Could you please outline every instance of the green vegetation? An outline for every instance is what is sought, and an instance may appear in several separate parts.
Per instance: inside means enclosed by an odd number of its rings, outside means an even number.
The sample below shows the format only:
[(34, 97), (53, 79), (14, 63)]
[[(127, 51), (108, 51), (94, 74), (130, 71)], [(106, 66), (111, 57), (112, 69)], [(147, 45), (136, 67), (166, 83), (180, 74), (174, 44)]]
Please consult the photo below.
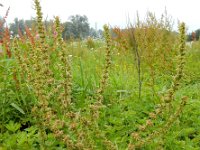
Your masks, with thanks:
[(0, 50), (0, 150), (35, 150), (39, 149), (56, 150), (125, 150), (143, 149), (147, 150), (160, 149), (172, 150), (177, 149), (199, 150), (200, 146), (200, 73), (199, 69), (200, 61), (200, 41), (196, 41), (191, 47), (186, 47), (185, 23), (179, 23), (179, 33), (173, 33), (171, 21), (166, 12), (158, 20), (153, 13), (148, 12), (145, 21), (138, 17), (135, 25), (131, 24), (124, 30), (117, 28), (111, 29), (105, 24), (104, 29), (104, 40), (97, 40), (90, 37), (85, 40), (63, 40), (63, 29), (59, 17), (55, 17), (51, 25), (44, 25), (40, 4), (38, 0), (34, 0), (36, 11), (36, 20), (33, 28), (24, 27), (26, 32), (12, 39), (8, 28), (2, 30), (2, 42)]
[[(89, 25), (87, 16), (83, 15), (84, 16), (78, 15), (74, 15), (69, 17), (69, 21), (68, 21), (61, 23), (61, 24), (63, 28), (62, 32), (62, 36), (66, 41), (66, 39), (69, 40), (70, 38), (77, 39), (83, 39), (89, 36), (93, 37), (94, 38), (102, 38), (102, 30), (96, 30)], [(11, 23), (9, 24), (10, 34), (12, 38), (16, 36), (23, 35), (25, 34), (27, 28), (34, 30), (35, 28), (36, 23), (35, 19), (27, 20), (26, 20), (15, 18), (13, 23)], [(50, 27), (52, 28), (54, 20), (45, 20), (44, 23), (45, 28), (47, 29)], [(2, 32), (0, 29), (0, 33)], [(1, 39), (1, 35), (0, 37)]]

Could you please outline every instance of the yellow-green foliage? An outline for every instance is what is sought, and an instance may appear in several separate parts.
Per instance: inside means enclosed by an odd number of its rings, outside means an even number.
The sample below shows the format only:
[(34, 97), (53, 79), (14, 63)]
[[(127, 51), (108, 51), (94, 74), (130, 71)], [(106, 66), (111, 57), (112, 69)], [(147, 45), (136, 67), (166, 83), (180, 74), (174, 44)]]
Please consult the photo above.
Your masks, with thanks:
[(176, 75), (174, 76), (172, 85), (168, 92), (164, 98), (164, 100), (166, 103), (170, 103), (173, 99), (173, 96), (175, 92), (178, 88), (180, 83), (180, 81), (183, 76), (183, 70), (185, 62), (184, 60), (186, 44), (185, 43), (186, 39), (185, 30), (185, 24), (183, 23), (181, 23), (179, 29), (180, 36), (179, 39), (180, 43), (179, 41), (179, 50), (178, 61), (178, 65), (176, 69)]
[[(36, 105), (32, 108), (32, 113), (38, 121), (38, 125), (40, 126), (41, 130), (41, 134), (45, 140), (45, 128), (50, 128), (56, 137), (65, 138), (65, 135), (62, 134), (63, 130), (60, 130), (60, 126), (64, 126), (63, 120), (58, 117), (54, 106), (53, 109), (50, 105), (52, 97), (54, 97), (55, 91), (58, 85), (56, 80), (52, 71), (52, 63), (51, 56), (53, 52), (52, 51), (46, 37), (43, 23), (42, 22), (42, 14), (40, 4), (38, 0), (34, 0), (37, 13), (37, 23), (39, 39), (36, 36), (36, 43), (30, 42), (24, 43), (28, 50), (23, 52), (18, 46), (16, 39), (15, 42), (15, 50), (18, 62), (18, 63), (23, 70), (19, 70), (19, 72), (23, 73), (23, 77), (27, 83), (33, 90), (35, 94), (36, 98)], [(64, 70), (61, 68), (65, 73), (62, 74), (66, 75), (67, 72), (67, 77), (62, 77), (63, 80), (61, 84), (65, 90), (62, 98), (61, 105), (64, 107), (61, 107), (61, 112), (66, 109), (66, 105), (68, 106), (70, 102), (71, 90), (71, 74), (69, 65), (65, 58), (67, 59), (65, 52), (64, 54), (65, 49), (59, 49), (59, 53), (58, 55), (64, 65), (61, 64), (61, 66), (68, 64), (67, 67), (64, 67), (67, 71)], [(56, 40), (57, 44), (55, 45), (61, 45), (61, 47), (64, 47), (61, 40), (60, 35)], [(56, 31), (61, 34), (59, 27), (59, 21), (60, 20), (56, 19), (57, 26), (56, 27)], [(62, 92), (58, 94), (62, 95)], [(60, 98), (58, 95), (58, 101)], [(21, 52), (20, 55), (17, 53)]]
[(107, 85), (109, 74), (109, 70), (111, 63), (111, 38), (109, 33), (109, 29), (107, 25), (104, 25), (104, 31), (106, 42), (106, 55), (105, 62), (106, 60), (103, 73), (102, 78), (100, 83), (100, 87), (97, 93), (98, 93), (98, 96), (97, 101), (101, 103), (103, 102), (103, 97), (102, 95)]
[[(115, 40), (111, 36), (109, 27), (105, 24), (104, 28), (105, 44), (91, 51), (87, 48), (92, 48), (94, 43), (89, 38), (86, 46), (82, 41), (78, 41), (65, 42), (62, 38), (62, 28), (60, 18), (56, 17), (52, 28), (45, 28), (43, 24), (42, 13), (40, 4), (38, 0), (34, 0), (37, 16), (37, 27), (36, 32), (26, 29), (26, 36), (13, 39), (12, 44), (13, 60), (0, 61), (0, 69), (4, 71), (4, 74), (0, 76), (1, 81), (0, 88), (4, 86), (6, 94), (2, 94), (5, 99), (13, 99), (14, 103), (9, 104), (24, 115), (24, 109), (17, 106), (17, 99), (22, 99), (25, 105), (29, 105), (33, 109), (28, 112), (30, 116), (29, 120), (33, 129), (27, 129), (26, 134), (32, 134), (31, 130), (37, 129), (33, 132), (34, 136), (34, 142), (27, 141), (23, 146), (28, 144), (39, 149), (54, 149), (85, 150), (108, 149), (108, 150), (153, 148), (161, 149), (165, 147), (162, 142), (166, 139), (164, 136), (169, 130), (172, 125), (180, 116), (188, 98), (185, 96), (176, 97), (175, 93), (179, 89), (183, 73), (185, 54), (185, 24), (181, 22), (179, 30), (179, 46), (176, 50), (176, 41), (172, 32), (170, 21), (165, 15), (158, 21), (152, 13), (148, 13), (145, 21), (140, 21), (139, 18), (135, 27), (124, 30), (117, 28), (113, 30), (117, 36)], [(149, 82), (150, 77), (152, 86), (167, 87), (166, 82), (160, 84), (156, 84), (158, 77), (168, 71), (171, 62), (174, 56), (178, 55), (177, 59), (178, 61), (175, 73), (172, 75), (173, 79), (171, 85), (168, 90), (164, 90), (159, 102), (153, 103), (155, 97), (145, 95), (138, 99), (135, 83), (137, 83), (136, 71), (133, 62), (133, 55), (130, 50), (138, 47), (138, 54), (141, 59), (141, 66), (143, 78)], [(24, 133), (12, 141), (19, 145), (27, 139), (18, 140), (22, 137), (30, 138)], [(10, 68), (3, 67), (8, 61), (14, 61)], [(15, 124), (11, 122), (6, 128), (15, 131), (12, 128)], [(27, 104), (26, 99), (32, 99), (31, 104)], [(4, 142), (3, 149), (7, 145), (12, 146)], [(1, 137), (0, 146), (2, 141), (7, 141)], [(147, 87), (144, 92), (149, 92)], [(168, 76), (172, 73), (170, 69)], [(15, 97), (11, 94), (15, 92)], [(3, 101), (4, 105), (8, 101)], [(133, 36), (130, 37), (130, 31)], [(5, 79), (10, 80), (5, 82)], [(0, 129), (3, 128), (0, 124)]]
[(92, 116), (95, 120), (99, 118), (99, 109), (101, 108), (104, 103), (103, 95), (106, 87), (108, 83), (109, 74), (109, 70), (111, 65), (111, 39), (109, 31), (109, 27), (106, 25), (104, 25), (104, 32), (106, 43), (106, 52), (105, 65), (103, 69), (104, 69), (103, 72), (100, 83), (99, 89), (97, 91), (96, 99), (96, 103), (93, 105), (91, 105), (91, 110), (92, 114), (91, 114)]
[[(177, 71), (174, 77), (174, 79), (170, 88), (162, 99), (164, 100), (154, 112), (149, 113), (149, 117), (146, 121), (145, 124), (139, 126), (138, 128), (138, 132), (136, 132), (132, 133), (132, 139), (133, 137), (135, 143), (133, 143), (129, 144), (129, 149), (133, 149), (144, 146), (146, 144), (152, 141), (155, 137), (160, 136), (161, 136), (166, 133), (172, 124), (178, 117), (181, 113), (186, 103), (188, 98), (186, 97), (182, 97), (182, 100), (179, 107), (177, 109), (174, 114), (169, 114), (169, 111), (166, 112), (166, 110), (169, 106), (170, 108), (168, 109), (172, 109), (172, 102), (174, 98), (173, 96), (178, 89), (180, 82), (180, 81), (183, 76), (184, 61), (185, 49), (185, 24), (183, 23), (181, 23), (179, 29), (179, 33), (180, 37), (179, 38), (179, 60), (178, 65), (176, 71)], [(148, 128), (150, 128), (156, 125), (152, 122), (155, 120), (162, 114), (166, 113), (170, 116), (167, 119), (166, 123), (161, 126), (160, 129), (157, 130), (152, 132), (153, 133), (148, 133), (148, 136), (144, 138), (144, 137), (140, 136), (145, 132), (148, 132)]]
[[(61, 87), (64, 87), (64, 89), (63, 93), (60, 93), (59, 98), (62, 102), (62, 107), (63, 105), (65, 110), (66, 109), (68, 108), (71, 102), (72, 83), (72, 74), (71, 70), (70, 61), (66, 51), (67, 51), (66, 45), (65, 44), (62, 38), (62, 31), (60, 25), (60, 21), (58, 17), (57, 16), (55, 21), (56, 33), (56, 43), (55, 43), (57, 48), (56, 50), (58, 54), (58, 58), (60, 59), (60, 63), (58, 65), (59, 70), (62, 70), (61, 77), (61, 79), (64, 79), (60, 84)], [(62, 89), (57, 88), (58, 91)], [(59, 87), (58, 85), (57, 87)]]
[(123, 53), (127, 52), (130, 46), (128, 40), (129, 39), (128, 35), (128, 31), (127, 31), (128, 29), (121, 30), (120, 28), (116, 27), (112, 29), (112, 31), (114, 35), (113, 35), (114, 37), (112, 39), (114, 43), (115, 47), (115, 49), (116, 49), (118, 53)]
[(153, 13), (149, 12), (148, 12), (144, 21), (140, 20), (139, 16), (137, 17), (137, 21), (134, 27), (133, 25), (129, 28), (129, 32), (133, 32), (130, 34), (133, 34), (131, 39), (132, 43), (133, 49), (137, 49), (137, 53), (140, 60), (141, 76), (141, 77), (143, 81), (144, 74), (148, 73), (151, 77), (149, 82), (147, 83), (143, 83), (149, 85), (152, 89), (152, 91), (155, 95), (156, 91), (155, 93), (156, 76), (160, 75), (161, 76), (166, 74), (169, 75), (173, 73), (174, 71), (174, 63), (173, 59), (177, 52), (176, 47), (176, 35), (172, 30), (172, 22), (168, 16), (166, 12), (162, 15), (161, 19), (157, 19)]
[(86, 41), (86, 44), (89, 49), (95, 48), (95, 43), (93, 38), (92, 37), (88, 37)]
[[(18, 72), (23, 75), (24, 80), (34, 91), (36, 99), (36, 103), (32, 110), (32, 115), (37, 119), (41, 137), (44, 142), (46, 138), (45, 130), (49, 129), (57, 139), (61, 139), (69, 149), (74, 149), (93, 148), (95, 144), (91, 144), (94, 140), (90, 139), (90, 135), (101, 131), (96, 126), (96, 122), (98, 119), (99, 110), (103, 104), (103, 94), (107, 84), (111, 62), (111, 40), (108, 26), (104, 26), (106, 43), (106, 51), (105, 64), (102, 77), (99, 88), (97, 91), (96, 102), (94, 105), (88, 105), (89, 111), (91, 112), (91, 116), (85, 119), (85, 115), (80, 115), (75, 111), (73, 111), (72, 102), (72, 75), (70, 58), (66, 43), (62, 40), (62, 32), (59, 17), (55, 17), (54, 32), (53, 31), (54, 36), (46, 36), (45, 30), (43, 25), (41, 7), (39, 1), (35, 0), (35, 6), (37, 13), (37, 30), (38, 34), (35, 38), (35, 42), (30, 41), (19, 43), (26, 46), (28, 50), (23, 52), (19, 47), (18, 41), (14, 39), (14, 47), (15, 55), (19, 68)], [(106, 139), (103, 135), (101, 135), (102, 139), (108, 147), (113, 147), (110, 141)], [(71, 136), (75, 136), (77, 140), (73, 140)], [(88, 129), (90, 128), (94, 129), (91, 131)], [(85, 130), (84, 134), (81, 130)], [(53, 45), (50, 45), (52, 41)], [(27, 58), (24, 58), (25, 54)], [(44, 147), (44, 143), (41, 147)]]

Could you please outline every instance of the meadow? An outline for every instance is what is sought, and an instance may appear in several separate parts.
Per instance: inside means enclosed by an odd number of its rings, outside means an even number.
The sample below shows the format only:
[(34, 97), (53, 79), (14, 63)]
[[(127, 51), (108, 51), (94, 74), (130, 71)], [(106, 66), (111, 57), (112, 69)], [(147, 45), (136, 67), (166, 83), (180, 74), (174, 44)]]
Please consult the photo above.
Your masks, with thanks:
[(90, 38), (83, 40), (73, 40), (63, 41), (62, 36), (62, 28), (59, 17), (55, 17), (54, 25), (46, 29), (43, 23), (42, 9), (38, 0), (34, 0), (36, 11), (36, 18), (37, 26), (33, 29), (26, 28), (26, 34), (10, 39), (9, 28), (4, 31), (0, 54), (0, 150), (70, 150), (155, 150), (200, 150), (200, 73), (199, 69), (200, 63), (200, 41), (194, 41), (191, 46), (186, 46), (186, 28), (184, 23), (179, 23), (179, 32), (173, 32), (172, 23), (166, 13), (158, 20), (152, 13), (148, 12), (145, 20), (138, 19), (136, 23), (128, 25), (127, 29), (111, 28), (105, 24), (104, 28), (104, 39), (96, 39)]

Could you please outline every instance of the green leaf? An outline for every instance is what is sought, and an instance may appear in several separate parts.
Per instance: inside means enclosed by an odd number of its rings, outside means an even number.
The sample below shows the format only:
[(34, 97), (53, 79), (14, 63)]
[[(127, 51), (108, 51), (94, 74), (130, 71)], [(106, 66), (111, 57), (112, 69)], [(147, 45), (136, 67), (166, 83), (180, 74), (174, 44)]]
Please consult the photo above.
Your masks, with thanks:
[(21, 125), (22, 124), (16, 123), (15, 123), (12, 121), (9, 122), (9, 123), (4, 126), (10, 131), (13, 132), (15, 132), (20, 129)]
[(9, 104), (23, 114), (25, 114), (25, 113), (22, 108), (21, 108), (17, 105), (14, 103)]

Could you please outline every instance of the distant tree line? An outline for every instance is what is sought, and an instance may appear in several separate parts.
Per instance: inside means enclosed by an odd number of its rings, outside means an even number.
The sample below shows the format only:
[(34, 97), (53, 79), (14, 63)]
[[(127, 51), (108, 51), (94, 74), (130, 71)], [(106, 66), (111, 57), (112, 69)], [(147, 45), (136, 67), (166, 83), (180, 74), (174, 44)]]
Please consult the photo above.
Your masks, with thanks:
[[(90, 27), (87, 16), (83, 15), (84, 16), (78, 15), (74, 15), (69, 17), (69, 21), (67, 21), (62, 23), (63, 30), (62, 35), (65, 40), (72, 38), (75, 39), (84, 39), (88, 37), (89, 36), (95, 38), (101, 38), (103, 33), (102, 30), (97, 30), (91, 27)], [(15, 18), (13, 23), (10, 23), (9, 26), (10, 32), (12, 36), (18, 36), (20, 31), (20, 34), (24, 34), (25, 32), (25, 27), (32, 28), (34, 28), (36, 24), (36, 23), (34, 19), (28, 20), (26, 20)], [(45, 28), (47, 29), (53, 27), (53, 20), (45, 20), (44, 23)], [(4, 30), (3, 27), (0, 30), (1, 33)]]
[(187, 35), (187, 41), (194, 41), (199, 40), (200, 34), (200, 29), (198, 29), (192, 32)]

